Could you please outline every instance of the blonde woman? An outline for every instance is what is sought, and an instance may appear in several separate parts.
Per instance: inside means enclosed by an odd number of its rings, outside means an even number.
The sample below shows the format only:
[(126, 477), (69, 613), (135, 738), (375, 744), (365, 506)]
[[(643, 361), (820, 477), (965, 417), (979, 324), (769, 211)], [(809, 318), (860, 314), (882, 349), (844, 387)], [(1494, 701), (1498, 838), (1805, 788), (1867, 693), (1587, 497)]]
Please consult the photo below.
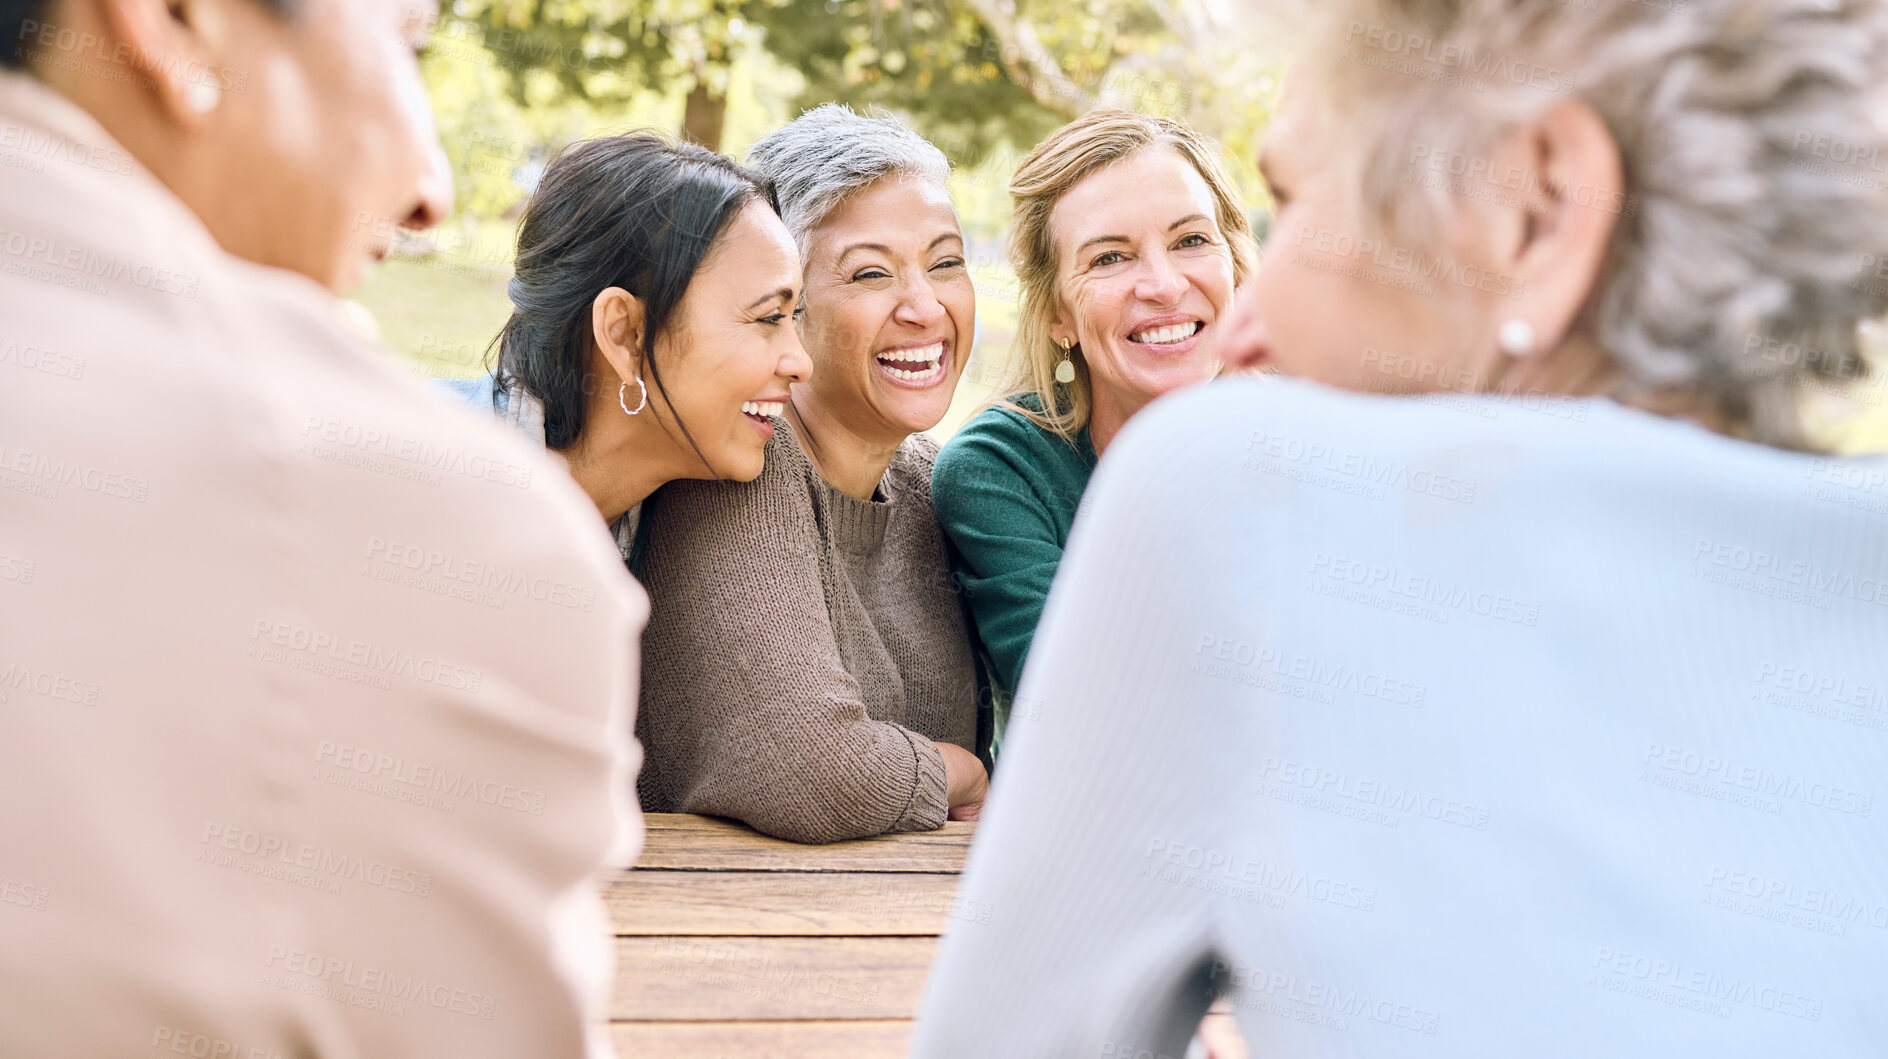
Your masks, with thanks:
[(1216, 330), (1254, 259), (1247, 211), (1212, 142), (1180, 123), (1115, 109), (1094, 111), (1054, 133), (1023, 160), (1009, 186), (1015, 203), (1009, 251), (1024, 296), (1016, 348), (1019, 365), (1003, 402), (973, 418), (940, 452), (933, 476), (933, 499), (995, 681), (1006, 691), (1016, 688), (1035, 628), (1084, 489), (1099, 457), (1134, 413), (1162, 394), (1211, 378), (1220, 367), (1211, 352)]

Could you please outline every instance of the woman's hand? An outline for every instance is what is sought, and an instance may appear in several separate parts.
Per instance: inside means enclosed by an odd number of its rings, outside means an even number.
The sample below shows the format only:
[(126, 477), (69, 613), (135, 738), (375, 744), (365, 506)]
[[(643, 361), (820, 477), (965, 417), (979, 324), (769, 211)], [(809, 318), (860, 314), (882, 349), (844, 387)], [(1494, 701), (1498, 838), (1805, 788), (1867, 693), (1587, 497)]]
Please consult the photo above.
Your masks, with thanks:
[(979, 819), (982, 803), (988, 792), (988, 775), (981, 761), (969, 751), (952, 743), (936, 742), (946, 768), (947, 783), (948, 819), (973, 821)]

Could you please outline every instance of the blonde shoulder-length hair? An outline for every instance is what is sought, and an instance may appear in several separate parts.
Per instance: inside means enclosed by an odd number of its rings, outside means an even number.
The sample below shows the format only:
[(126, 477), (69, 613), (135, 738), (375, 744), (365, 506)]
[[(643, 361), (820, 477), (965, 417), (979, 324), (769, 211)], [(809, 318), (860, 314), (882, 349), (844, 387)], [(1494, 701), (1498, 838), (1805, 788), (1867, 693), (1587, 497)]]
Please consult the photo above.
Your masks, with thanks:
[(1065, 353), (1048, 334), (1059, 305), (1058, 264), (1050, 216), (1057, 201), (1088, 176), (1146, 147), (1167, 146), (1178, 152), (1200, 173), (1214, 199), (1217, 225), (1231, 253), (1235, 286), (1243, 283), (1256, 257), (1246, 205), (1222, 162), (1218, 144), (1180, 122), (1116, 108), (1095, 109), (1053, 133), (1022, 160), (1009, 185), (1014, 211), (1007, 245), (1021, 296), (1015, 353), (997, 404), (1011, 409), (1073, 443), (1089, 422), (1093, 404), (1091, 376), (1078, 351), (1071, 357), (1076, 373), (1072, 383), (1057, 383), (1054, 372)]

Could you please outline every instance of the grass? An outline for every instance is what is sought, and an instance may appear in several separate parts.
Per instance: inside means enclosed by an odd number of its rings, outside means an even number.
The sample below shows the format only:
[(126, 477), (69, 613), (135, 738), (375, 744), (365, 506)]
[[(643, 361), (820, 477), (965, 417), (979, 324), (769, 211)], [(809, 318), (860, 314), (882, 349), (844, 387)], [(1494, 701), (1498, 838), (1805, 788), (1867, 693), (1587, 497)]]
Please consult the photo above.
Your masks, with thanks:
[(388, 260), (353, 296), (375, 316), (384, 346), (412, 363), (422, 374), (437, 377), (469, 377), (484, 373), (484, 350), (509, 317), (510, 307), (504, 288), (509, 274), (457, 267), (447, 263), (396, 258)]
[(412, 363), (420, 373), (435, 377), (471, 377), (485, 372), (484, 353), (510, 314), (506, 291), (514, 242), (513, 221), (460, 221), (427, 236), (438, 252), (426, 257), (396, 256), (385, 261), (352, 296), (375, 317), (384, 346)]

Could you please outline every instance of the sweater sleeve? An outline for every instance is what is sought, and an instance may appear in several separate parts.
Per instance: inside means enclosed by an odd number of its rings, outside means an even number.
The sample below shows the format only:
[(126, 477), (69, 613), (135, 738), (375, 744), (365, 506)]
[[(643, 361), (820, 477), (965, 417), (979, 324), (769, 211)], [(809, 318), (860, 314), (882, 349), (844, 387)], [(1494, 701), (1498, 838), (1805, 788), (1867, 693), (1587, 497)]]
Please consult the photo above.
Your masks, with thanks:
[(1009, 418), (993, 415), (974, 421), (942, 448), (933, 471), (932, 496), (937, 516), (955, 551), (954, 563), (979, 637), (993, 663), (997, 680), (1011, 693), (1019, 686), (1021, 673), (1052, 582), (1063, 555), (1062, 532), (1054, 513), (1057, 506), (1073, 507), (1074, 499), (1043, 495), (1049, 478), (1044, 469), (1030, 467), (1027, 451)]
[(767, 471), (753, 483), (676, 482), (664, 488), (647, 516), (653, 519), (644, 571), (653, 606), (645, 644), (643, 711), (650, 772), (676, 811), (733, 817), (771, 836), (813, 843), (940, 827), (948, 812), (945, 764), (934, 742), (901, 726), (868, 718), (858, 682), (841, 658), (826, 596), (828, 555), (811, 495), (778, 442), (769, 450)]
[(1163, 454), (1144, 445), (1105, 458), (1073, 532), (1064, 571), (1046, 607), (995, 780), (958, 894), (958, 913), (935, 958), (911, 1053), (920, 1059), (954, 1056), (1181, 1056), (1212, 997), (1212, 887), (1224, 882), (1201, 871), (1199, 887), (1168, 866), (1168, 850), (1188, 856), (1225, 849), (1217, 808), (1231, 798), (1232, 777), (1249, 774), (1251, 764), (1230, 750), (1214, 761), (1215, 729), (1225, 726), (1180, 687), (1200, 630), (1198, 599), (1216, 588), (1202, 525), (1184, 515), (1189, 482)]

